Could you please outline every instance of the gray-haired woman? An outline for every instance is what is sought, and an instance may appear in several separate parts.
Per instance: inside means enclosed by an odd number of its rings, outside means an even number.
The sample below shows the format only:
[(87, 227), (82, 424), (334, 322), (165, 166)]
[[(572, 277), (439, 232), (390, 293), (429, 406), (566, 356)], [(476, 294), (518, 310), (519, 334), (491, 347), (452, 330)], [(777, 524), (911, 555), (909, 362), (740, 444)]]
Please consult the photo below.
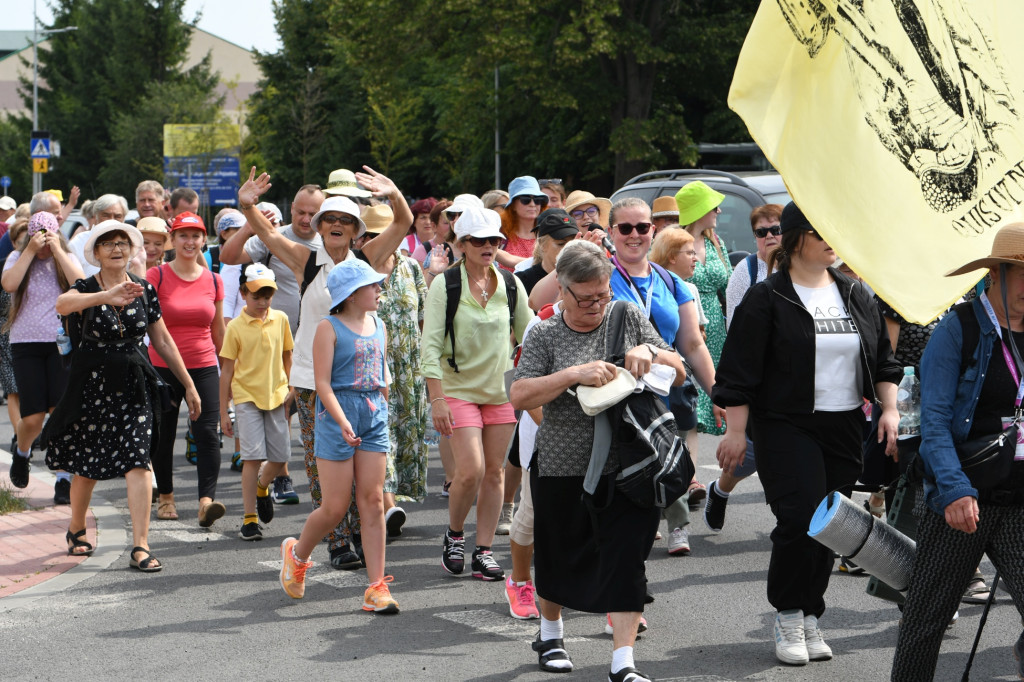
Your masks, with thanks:
[[(565, 245), (557, 261), (556, 269), (564, 312), (535, 326), (524, 348), (510, 392), (514, 408), (526, 410), (544, 406), (544, 417), (537, 436), (537, 452), (529, 471), (535, 514), (535, 562), (537, 594), (540, 598), (541, 632), (533, 647), (538, 652), (542, 670), (561, 673), (573, 668), (563, 644), (562, 606), (594, 613), (609, 613), (613, 628), (613, 658), (609, 680), (647, 680), (634, 668), (632, 649), (646, 594), (645, 559), (653, 542), (660, 516), (658, 508), (640, 508), (623, 496), (613, 494), (608, 506), (592, 515), (580, 502), (594, 435), (593, 419), (585, 415), (578, 401), (568, 390), (576, 386), (601, 386), (615, 377), (615, 366), (605, 361), (606, 314), (612, 297), (609, 281), (612, 268), (601, 247), (581, 239)], [(615, 302), (627, 307), (624, 324), (625, 369), (638, 377), (649, 371), (653, 362), (675, 368), (677, 386), (686, 377), (681, 359), (661, 338), (638, 307), (626, 302)], [(615, 475), (606, 465), (603, 478)]]

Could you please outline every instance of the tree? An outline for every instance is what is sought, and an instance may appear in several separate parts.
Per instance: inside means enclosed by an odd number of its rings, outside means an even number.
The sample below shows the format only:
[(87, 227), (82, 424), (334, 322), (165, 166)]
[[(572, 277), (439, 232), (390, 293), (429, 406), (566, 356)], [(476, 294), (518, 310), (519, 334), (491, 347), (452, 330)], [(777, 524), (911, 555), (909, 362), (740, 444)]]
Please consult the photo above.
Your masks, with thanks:
[[(78, 30), (56, 36), (39, 51), (40, 88), (39, 93), (40, 126), (62, 143), (63, 155), (60, 164), (47, 180), (58, 186), (83, 183), (99, 176), (113, 147), (113, 133), (118, 120), (125, 114), (135, 114), (143, 102), (152, 106), (153, 88), (166, 87), (189, 80), (190, 76), (182, 70), (194, 22), (182, 21), (184, 0), (55, 0), (52, 5), (54, 20), (50, 28), (77, 26)], [(31, 87), (27, 81), (22, 81), (22, 93), (27, 105), (31, 107)], [(125, 193), (135, 186), (120, 185), (102, 190)], [(193, 79), (195, 84), (211, 82), (201, 73)]]
[(0, 171), (0, 175), (5, 175), (11, 178), (11, 186), (9, 191), (13, 197), (21, 203), (27, 202), (30, 198), (31, 190), (32, 165), (29, 153), (29, 143), (31, 127), (31, 121), (25, 117), (4, 116), (0, 121)]

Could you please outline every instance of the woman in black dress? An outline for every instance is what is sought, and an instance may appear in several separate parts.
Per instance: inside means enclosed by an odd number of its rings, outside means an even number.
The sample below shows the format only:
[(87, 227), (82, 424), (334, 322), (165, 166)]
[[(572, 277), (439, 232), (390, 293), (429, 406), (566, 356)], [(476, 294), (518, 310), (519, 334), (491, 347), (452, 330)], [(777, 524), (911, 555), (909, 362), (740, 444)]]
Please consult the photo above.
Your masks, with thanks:
[(161, 317), (160, 306), (153, 285), (126, 272), (130, 259), (142, 246), (142, 236), (136, 228), (117, 221), (106, 221), (93, 229), (83, 251), (88, 262), (102, 269), (94, 276), (79, 280), (57, 299), (56, 311), (67, 318), (68, 333), (75, 342), (67, 391), (54, 410), (43, 435), (48, 448), (46, 462), (51, 469), (63, 469), (76, 474), (71, 487), (71, 518), (67, 536), (69, 555), (90, 555), (94, 546), (85, 540), (87, 511), (96, 481), (125, 477), (133, 537), (130, 566), (145, 572), (159, 571), (163, 566), (149, 551), (147, 538), (151, 505), (150, 452), (158, 431), (159, 378), (146, 356), (143, 337), (148, 333), (152, 345), (183, 385), (191, 419), (200, 413), (200, 398)]

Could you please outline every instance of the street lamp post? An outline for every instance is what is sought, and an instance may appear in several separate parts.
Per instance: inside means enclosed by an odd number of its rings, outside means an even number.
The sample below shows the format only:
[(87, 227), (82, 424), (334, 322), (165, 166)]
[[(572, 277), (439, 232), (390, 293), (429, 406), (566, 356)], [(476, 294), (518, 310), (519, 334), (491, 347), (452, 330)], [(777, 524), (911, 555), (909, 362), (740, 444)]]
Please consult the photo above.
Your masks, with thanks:
[[(72, 26), (56, 29), (40, 31), (38, 17), (36, 11), (36, 0), (33, 0), (33, 117), (33, 131), (39, 130), (38, 111), (38, 49), (39, 33), (46, 35), (61, 33), (77, 30), (78, 26)], [(33, 172), (32, 187), (32, 195), (42, 191), (42, 173)]]

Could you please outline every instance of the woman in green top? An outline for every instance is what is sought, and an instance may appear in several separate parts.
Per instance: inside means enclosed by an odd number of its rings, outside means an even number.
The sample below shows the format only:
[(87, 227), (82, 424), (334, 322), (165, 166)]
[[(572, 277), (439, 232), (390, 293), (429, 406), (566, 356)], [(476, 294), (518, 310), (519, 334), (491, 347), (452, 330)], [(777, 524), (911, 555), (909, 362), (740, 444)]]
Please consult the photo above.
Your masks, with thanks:
[[(453, 322), (454, 352), (451, 339), (444, 334), (448, 295), (445, 277), (437, 277), (428, 291), (422, 343), (422, 373), (426, 378), (435, 429), (444, 436), (452, 439), (455, 473), (449, 492), (449, 526), (443, 541), (442, 567), (455, 576), (464, 572), (464, 524), (475, 497), (477, 501), (477, 544), (472, 555), (472, 576), (489, 581), (503, 580), (504, 572), (492, 557), (491, 547), (503, 498), (503, 459), (515, 426), (515, 416), (504, 389), (504, 372), (512, 368), (508, 300), (504, 279), (495, 266), (495, 257), (504, 239), (498, 214), (482, 207), (467, 207), (453, 228), (464, 257), (457, 263), (462, 288)], [(523, 286), (513, 277), (517, 291), (514, 319), (515, 338), (520, 339), (532, 315)]]

